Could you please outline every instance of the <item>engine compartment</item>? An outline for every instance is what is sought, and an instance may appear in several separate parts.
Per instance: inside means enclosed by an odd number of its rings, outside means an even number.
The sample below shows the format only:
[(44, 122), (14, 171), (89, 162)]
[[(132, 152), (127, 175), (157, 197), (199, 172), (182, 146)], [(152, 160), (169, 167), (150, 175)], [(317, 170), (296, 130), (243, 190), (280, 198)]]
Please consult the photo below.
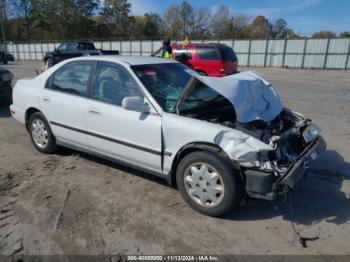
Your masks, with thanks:
[(266, 144), (273, 146), (274, 150), (266, 152), (260, 152), (258, 155), (258, 160), (262, 162), (271, 162), (281, 173), (289, 168), (289, 166), (293, 163), (309, 144), (303, 137), (303, 133), (311, 121), (296, 113), (284, 108), (278, 116), (270, 122), (266, 122), (262, 120), (257, 120), (247, 123), (241, 123), (237, 121), (235, 111), (231, 103), (224, 101), (217, 101), (219, 102), (209, 104), (205, 107), (182, 111), (181, 115), (225, 126), (231, 128), (239, 130), (253, 137), (258, 139)]

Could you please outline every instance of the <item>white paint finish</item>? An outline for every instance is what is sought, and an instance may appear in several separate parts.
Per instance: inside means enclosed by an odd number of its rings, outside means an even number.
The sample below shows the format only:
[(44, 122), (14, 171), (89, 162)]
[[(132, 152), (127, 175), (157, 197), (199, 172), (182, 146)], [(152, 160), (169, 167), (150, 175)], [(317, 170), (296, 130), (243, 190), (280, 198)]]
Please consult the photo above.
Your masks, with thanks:
[[(130, 64), (167, 63), (175, 63), (168, 60), (146, 57), (101, 56), (77, 58), (64, 61), (31, 80), (19, 80), (14, 91), (14, 108), (19, 108), (24, 113), (29, 107), (34, 107), (43, 112), (48, 120), (74, 128), (84, 130), (80, 133), (67, 128), (51, 125), (54, 135), (61, 141), (87, 149), (158, 173), (168, 174), (175, 156), (180, 149), (191, 143), (204, 143), (214, 145), (223, 148), (228, 155), (234, 160), (243, 161), (251, 160), (251, 155), (260, 150), (268, 150), (267, 145), (239, 131), (216, 124), (163, 112), (138, 79), (134, 76), (135, 80), (142, 89), (152, 108), (150, 114), (142, 114), (138, 112), (126, 110), (121, 107), (88, 99), (78, 96), (50, 90), (44, 88), (47, 80), (57, 69), (72, 61), (103, 61), (116, 63), (124, 67), (131, 74)], [(251, 72), (247, 72), (219, 79), (196, 76), (214, 88), (221, 88), (221, 92), (229, 97), (228, 92), (234, 93), (240, 90), (237, 86), (241, 80), (253, 81), (260, 79), (270, 91), (270, 86), (259, 76)], [(164, 150), (173, 154), (164, 156), (162, 171), (162, 157), (159, 153)], [(269, 117), (278, 112), (278, 108), (272, 106), (272, 111), (268, 113)], [(254, 109), (258, 109), (253, 103), (257, 101), (253, 99), (249, 105)], [(239, 101), (233, 98), (233, 104), (238, 105)], [(100, 115), (92, 114), (88, 111), (96, 111)], [(232, 97), (241, 98), (238, 93)], [(250, 110), (246, 104), (245, 113)], [(85, 135), (83, 131), (95, 134)], [(23, 118), (19, 116), (19, 121), (23, 123)], [(254, 93), (255, 97), (262, 94)], [(108, 139), (103, 139), (97, 136), (102, 136)]]
[[(88, 139), (89, 147), (94, 150), (121, 160), (134, 163), (142, 167), (156, 172), (161, 173), (161, 157), (160, 153), (162, 151), (161, 136), (161, 116), (153, 113), (149, 114), (126, 110), (121, 107), (93, 100), (89, 100), (87, 104), (87, 110), (86, 114), (87, 124), (87, 131), (113, 139), (118, 140), (138, 146), (153, 150), (159, 152), (159, 155), (104, 139), (99, 138), (88, 134)], [(99, 112), (98, 114), (89, 112), (91, 111)]]
[(196, 76), (213, 89), (226, 98), (231, 102), (235, 109), (237, 120), (242, 123), (245, 123), (260, 119), (268, 122), (273, 120), (281, 111), (283, 107), (277, 93), (273, 87), (256, 72), (250, 71), (246, 71), (244, 72), (219, 78), (213, 77)]
[[(40, 108), (45, 116), (50, 122), (54, 122), (82, 130), (86, 130), (86, 109), (87, 99), (83, 97), (60, 92), (47, 89), (43, 89), (40, 98)], [(51, 124), (52, 131), (56, 138), (65, 142), (72, 143), (77, 146), (87, 147), (87, 137), (85, 134), (55, 125)]]

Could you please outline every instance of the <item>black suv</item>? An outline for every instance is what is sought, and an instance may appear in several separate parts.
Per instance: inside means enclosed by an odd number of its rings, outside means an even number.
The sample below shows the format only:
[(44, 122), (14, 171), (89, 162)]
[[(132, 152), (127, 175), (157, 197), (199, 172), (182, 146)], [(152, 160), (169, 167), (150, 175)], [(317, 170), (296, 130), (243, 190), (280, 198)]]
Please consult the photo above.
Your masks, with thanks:
[(5, 102), (7, 104), (11, 104), (12, 102), (12, 84), (13, 74), (8, 70), (6, 68), (0, 67), (0, 101), (1, 103)]

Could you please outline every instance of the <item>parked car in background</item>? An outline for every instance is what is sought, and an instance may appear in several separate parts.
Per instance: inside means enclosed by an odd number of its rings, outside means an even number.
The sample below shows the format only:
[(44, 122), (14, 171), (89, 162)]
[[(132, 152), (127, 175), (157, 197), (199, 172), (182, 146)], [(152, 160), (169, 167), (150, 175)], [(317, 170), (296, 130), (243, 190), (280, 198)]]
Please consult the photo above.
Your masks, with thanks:
[(2, 103), (11, 104), (12, 102), (12, 83), (13, 75), (10, 71), (3, 67), (0, 67), (0, 102)]
[(0, 51), (0, 62), (4, 63), (2, 64), (7, 64), (9, 60), (10, 61), (14, 61), (15, 60), (13, 54), (9, 53), (8, 53), (5, 51)]
[[(185, 46), (178, 44), (172, 44), (171, 46), (173, 50), (174, 56), (176, 60), (190, 67), (202, 75), (212, 76), (217, 77), (221, 77), (232, 74), (237, 73), (238, 63), (238, 59), (233, 49), (227, 45), (221, 44), (189, 44)], [(155, 52), (151, 56), (157, 57), (161, 57), (162, 53), (162, 47)]]
[(106, 55), (119, 55), (119, 51), (115, 50), (108, 50), (96, 49), (94, 43), (90, 42), (66, 42), (57, 47), (54, 51), (46, 53), (43, 59), (45, 64), (46, 68), (48, 68), (60, 62), (70, 58), (78, 57), (83, 56)]
[(272, 86), (256, 73), (250, 71), (219, 78), (202, 76), (177, 61), (147, 57), (94, 56), (67, 60), (47, 70), (33, 79), (19, 79), (14, 87), (13, 102), (10, 108), (13, 117), (27, 128), (33, 144), (41, 153), (53, 153), (59, 144), (126, 164), (164, 178), (172, 185), (176, 185), (186, 202), (199, 212), (212, 216), (220, 216), (230, 211), (246, 195), (257, 198), (272, 200), (294, 186), (303, 176), (310, 163), (326, 148), (320, 130), (310, 119), (283, 107), (278, 95)]

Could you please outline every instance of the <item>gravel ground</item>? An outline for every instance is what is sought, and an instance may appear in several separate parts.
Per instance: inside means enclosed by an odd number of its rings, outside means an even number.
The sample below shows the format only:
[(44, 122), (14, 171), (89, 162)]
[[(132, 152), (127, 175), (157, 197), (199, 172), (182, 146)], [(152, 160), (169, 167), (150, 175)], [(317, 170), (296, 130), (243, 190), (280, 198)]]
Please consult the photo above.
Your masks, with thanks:
[[(219, 219), (203, 216), (187, 207), (177, 191), (167, 186), (165, 182), (146, 174), (87, 155), (64, 148), (54, 155), (43, 155), (35, 150), (24, 128), (11, 118), (7, 107), (0, 106), (0, 254), (350, 254), (350, 163), (350, 73), (342, 71), (320, 71), (285, 69), (257, 69), (265, 78), (275, 85), (285, 105), (311, 118), (322, 127), (329, 148), (314, 164), (309, 175), (294, 193), (294, 217), (296, 228), (302, 236), (319, 237), (316, 241), (308, 242), (308, 248), (301, 247), (291, 229), (289, 202), (252, 200), (247, 205), (238, 208), (225, 218)], [(33, 75), (41, 63), (33, 62), (17, 62), (6, 66), (14, 73), (16, 79)]]

